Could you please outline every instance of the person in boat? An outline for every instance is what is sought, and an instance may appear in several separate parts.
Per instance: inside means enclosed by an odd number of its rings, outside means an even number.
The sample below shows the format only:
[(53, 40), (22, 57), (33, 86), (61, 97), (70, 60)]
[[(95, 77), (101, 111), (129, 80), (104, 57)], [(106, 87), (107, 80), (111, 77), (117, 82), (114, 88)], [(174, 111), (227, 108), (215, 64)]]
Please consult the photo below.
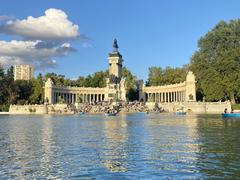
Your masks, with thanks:
[(227, 108), (225, 108), (224, 111), (225, 115), (227, 112)]

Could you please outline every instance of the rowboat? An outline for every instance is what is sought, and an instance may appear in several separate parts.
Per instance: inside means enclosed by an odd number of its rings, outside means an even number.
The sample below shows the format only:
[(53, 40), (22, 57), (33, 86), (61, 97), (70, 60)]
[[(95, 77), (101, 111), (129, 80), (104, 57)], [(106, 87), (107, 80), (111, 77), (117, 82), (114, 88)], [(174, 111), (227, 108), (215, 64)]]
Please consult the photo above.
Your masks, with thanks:
[(116, 116), (117, 114), (117, 112), (112, 112), (108, 113), (105, 113), (105, 116)]
[(174, 113), (177, 115), (186, 115), (186, 112), (182, 111), (178, 111)]
[(222, 117), (235, 117), (240, 118), (240, 113), (222, 113)]

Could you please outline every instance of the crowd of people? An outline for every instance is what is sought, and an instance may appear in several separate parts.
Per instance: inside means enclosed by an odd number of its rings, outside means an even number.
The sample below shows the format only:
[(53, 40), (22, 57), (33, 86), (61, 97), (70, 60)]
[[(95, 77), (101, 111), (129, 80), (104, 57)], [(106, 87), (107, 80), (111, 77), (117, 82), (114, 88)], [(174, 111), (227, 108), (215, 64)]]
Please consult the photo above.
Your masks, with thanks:
[(156, 111), (160, 112), (164, 110), (163, 109), (156, 107), (150, 110), (145, 104), (145, 103), (138, 101), (135, 101), (131, 102), (121, 102), (111, 103), (107, 102), (91, 103), (87, 103), (81, 104), (77, 107), (77, 111), (79, 112), (86, 113), (106, 113), (110, 112), (127, 113), (143, 112)]

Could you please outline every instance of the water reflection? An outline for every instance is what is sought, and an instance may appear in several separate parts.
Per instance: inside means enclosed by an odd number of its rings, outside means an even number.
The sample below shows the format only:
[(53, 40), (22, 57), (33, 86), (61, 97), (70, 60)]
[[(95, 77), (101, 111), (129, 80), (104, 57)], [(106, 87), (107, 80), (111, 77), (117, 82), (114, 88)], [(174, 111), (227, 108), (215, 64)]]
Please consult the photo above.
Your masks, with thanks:
[[(40, 140), (41, 146), (39, 150), (40, 151), (41, 151), (39, 159), (40, 159), (39, 169), (40, 168), (41, 169), (40, 174), (37, 174), (37, 176), (42, 177), (40, 176), (45, 176), (48, 178), (49, 178), (53, 179), (62, 177), (63, 173), (60, 162), (59, 161), (57, 157), (58, 157), (58, 148), (56, 144), (56, 141), (53, 136), (54, 136), (53, 131), (54, 122), (51, 120), (51, 116), (44, 116), (43, 118), (41, 132), (41, 142)], [(44, 172), (44, 174), (41, 174), (41, 172)]]
[(150, 169), (154, 169), (157, 173), (162, 172), (170, 175), (172, 174), (176, 174), (176, 171), (185, 178), (199, 171), (195, 166), (197, 162), (197, 157), (196, 153), (199, 151), (199, 147), (196, 141), (198, 137), (197, 130), (197, 121), (196, 116), (184, 116), (180, 117), (172, 115), (153, 115), (149, 117), (148, 121), (145, 121), (144, 127), (147, 132), (148, 136), (146, 140), (149, 151), (145, 154), (147, 162), (147, 167)]
[(217, 178), (236, 179), (240, 178), (239, 165), (240, 157), (239, 153), (240, 149), (240, 120), (234, 119), (222, 119), (221, 116), (201, 115), (196, 115), (178, 116), (167, 114), (136, 114), (130, 115), (113, 117), (97, 116), (0, 116), (0, 179), (95, 179), (171, 179), (213, 179)]
[(126, 149), (126, 143), (128, 139), (127, 134), (127, 125), (125, 116), (116, 116), (118, 117), (108, 118), (104, 121), (104, 126), (103, 130), (105, 137), (102, 143), (103, 147), (101, 154), (103, 163), (106, 168), (111, 172), (126, 172), (127, 170), (126, 159), (127, 161), (128, 155)]
[(206, 177), (210, 176), (220, 178), (227, 178), (225, 179), (236, 177), (234, 178), (240, 177), (240, 173), (239, 171), (240, 167), (239, 160), (240, 162), (240, 157), (239, 153), (240, 149), (240, 142), (239, 137), (240, 121), (237, 119), (227, 119), (215, 120), (218, 118), (215, 116), (209, 117), (203, 116), (199, 116), (198, 129), (200, 149), (198, 161), (198, 165), (200, 172), (206, 176)]

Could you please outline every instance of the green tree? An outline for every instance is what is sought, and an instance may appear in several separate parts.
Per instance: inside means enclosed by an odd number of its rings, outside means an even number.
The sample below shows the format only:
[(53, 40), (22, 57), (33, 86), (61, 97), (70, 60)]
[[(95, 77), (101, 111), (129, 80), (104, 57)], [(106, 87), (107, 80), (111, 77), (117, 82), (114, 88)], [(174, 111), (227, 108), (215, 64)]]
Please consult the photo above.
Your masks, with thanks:
[(106, 79), (108, 76), (108, 71), (101, 71), (97, 72), (93, 73), (95, 74), (89, 75), (87, 77), (79, 76), (79, 77), (75, 82), (76, 86), (81, 87), (106, 87)]
[(138, 95), (139, 89), (138, 84), (137, 77), (132, 74), (130, 70), (129, 70), (125, 67), (123, 67), (122, 72), (122, 77), (125, 78), (126, 78), (126, 87), (127, 95), (127, 99), (131, 101), (136, 100), (138, 100)]
[(198, 41), (198, 45), (199, 49), (195, 52), (191, 59), (190, 67), (193, 71), (196, 76), (198, 84), (197, 85), (198, 91), (202, 93), (202, 97), (204, 95), (207, 101), (217, 101), (222, 99), (229, 98), (233, 104), (240, 96), (240, 31), (240, 19), (236, 20), (232, 20), (229, 22), (221, 21), (210, 31)]
[(44, 86), (42, 74), (39, 74), (36, 79), (32, 79), (31, 82), (32, 87), (31, 90), (31, 94), (29, 99), (31, 104), (41, 104), (43, 103), (44, 95), (44, 91), (43, 86)]
[(18, 88), (14, 82), (13, 68), (12, 66), (8, 69), (6, 70), (6, 74), (3, 67), (1, 65), (0, 67), (0, 85), (1, 83), (0, 90), (0, 111), (8, 111), (9, 105), (11, 104), (15, 104), (17, 101), (18, 96), (19, 98), (18, 89)]
[(5, 92), (6, 89), (5, 84), (6, 86), (5, 81), (5, 76), (4, 69), (0, 64), (0, 85), (1, 83), (0, 90), (0, 103), (2, 106), (5, 102), (5, 97), (6, 93)]
[(21, 80), (17, 80), (13, 83), (15, 83), (17, 89), (18, 95), (17, 103), (20, 104), (24, 104), (29, 103), (29, 98), (32, 92), (32, 85), (31, 81)]
[(174, 84), (178, 83), (183, 82), (186, 80), (186, 76), (189, 68), (188, 67), (186, 64), (185, 66), (177, 68), (165, 67), (167, 68), (155, 67), (150, 67), (149, 70), (148, 77), (147, 86), (158, 86), (165, 85)]
[(79, 87), (83, 87), (85, 84), (85, 77), (81, 76), (79, 76), (79, 77), (76, 81), (76, 85)]
[(55, 85), (60, 86), (69, 86), (70, 84), (68, 80), (64, 78), (66, 77), (63, 75), (59, 75), (55, 73), (47, 73), (45, 76), (45, 80), (48, 80), (46, 79), (51, 78)]

